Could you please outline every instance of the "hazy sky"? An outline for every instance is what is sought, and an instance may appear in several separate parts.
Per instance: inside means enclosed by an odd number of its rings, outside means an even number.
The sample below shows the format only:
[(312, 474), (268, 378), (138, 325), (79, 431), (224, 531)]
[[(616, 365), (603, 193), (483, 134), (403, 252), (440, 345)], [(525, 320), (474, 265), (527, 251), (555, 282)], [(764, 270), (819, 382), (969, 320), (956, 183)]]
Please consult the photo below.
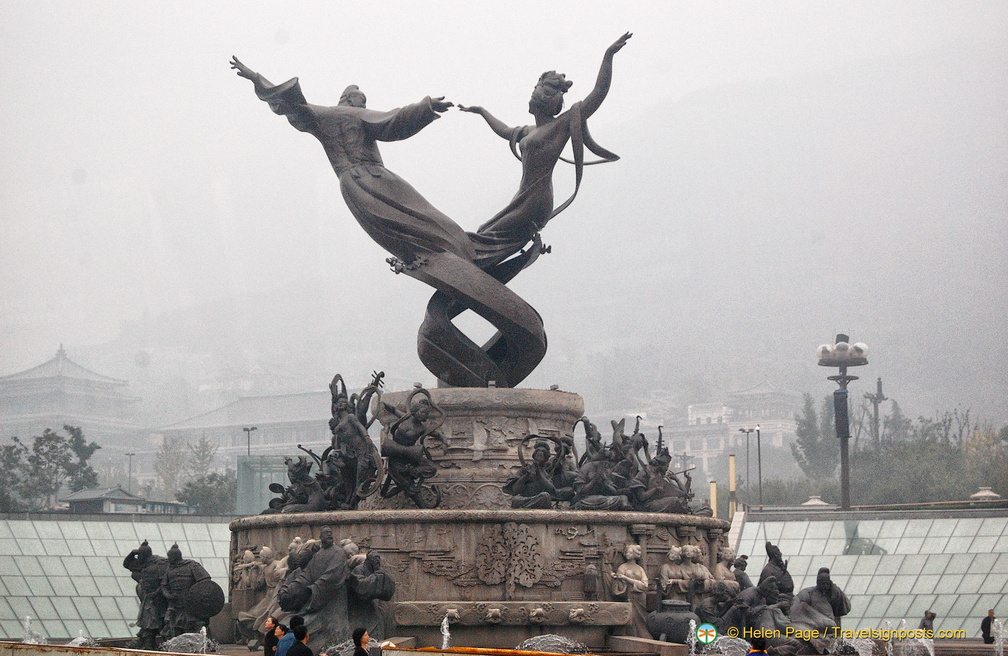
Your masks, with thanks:
[[(427, 289), (387, 272), (384, 253), (353, 222), (318, 143), (278, 118), (227, 65), (232, 54), (276, 83), (298, 75), (309, 102), (334, 105), (346, 84), (359, 84), (374, 108), (387, 109), (434, 95), (486, 107), (510, 125), (528, 122), (527, 98), (540, 72), (555, 68), (576, 82), (567, 97), (579, 100), (591, 88), (604, 48), (627, 29), (635, 36), (617, 56), (611, 94), (590, 124), (594, 137), (624, 159), (587, 172), (583, 196), (547, 229), (546, 240), (565, 247), (550, 269), (524, 274), (522, 284), (548, 306), (551, 298), (574, 292), (549, 287), (550, 276), (585, 284), (575, 295), (594, 300), (594, 314), (606, 315), (608, 299), (618, 295), (637, 305), (676, 306), (676, 289), (634, 297), (653, 257), (695, 289), (695, 259), (724, 250), (716, 233), (668, 228), (690, 224), (676, 212), (699, 205), (688, 196), (705, 194), (740, 215), (763, 202), (739, 180), (717, 177), (727, 163), (716, 151), (692, 155), (689, 178), (673, 173), (684, 152), (656, 152), (657, 136), (717, 144), (704, 119), (721, 97), (754, 99), (836, 81), (891, 74), (873, 82), (900, 98), (903, 70), (923, 60), (939, 72), (948, 52), (955, 55), (942, 77), (981, 99), (990, 124), (955, 125), (954, 110), (899, 117), (919, 129), (977, 141), (963, 146), (969, 170), (992, 171), (991, 178), (972, 181), (985, 204), (975, 217), (966, 206), (935, 208), (931, 198), (899, 211), (921, 216), (920, 230), (876, 219), (855, 227), (879, 225), (889, 274), (930, 251), (935, 265), (905, 277), (937, 278), (964, 250), (932, 227), (960, 222), (951, 238), (974, 243), (957, 288), (949, 322), (927, 333), (948, 335), (949, 344), (911, 344), (921, 330), (919, 316), (902, 316), (884, 299), (870, 305), (872, 317), (834, 314), (824, 300), (838, 271), (826, 266), (810, 277), (807, 251), (782, 249), (759, 279), (766, 290), (790, 276), (824, 281), (797, 285), (796, 312), (822, 316), (819, 323), (774, 325), (775, 312), (760, 315), (770, 348), (811, 363), (814, 346), (843, 329), (891, 354), (898, 342), (906, 378), (919, 388), (979, 379), (985, 382), (984, 409), (1004, 407), (1006, 382), (1001, 355), (976, 353), (942, 383), (928, 380), (942, 354), (1003, 345), (1008, 281), (1005, 240), (1007, 3), (1001, 2), (465, 2), (387, 3), (0, 2), (0, 69), (3, 77), (0, 207), (0, 374), (12, 373), (50, 357), (59, 343), (90, 346), (115, 340), (124, 323), (238, 294), (288, 288), (307, 280), (336, 280), (333, 296), (353, 297), (355, 304), (402, 294), (407, 336), (419, 323)], [(519, 166), (478, 117), (453, 111), (409, 141), (382, 146), (384, 161), (466, 229), (474, 229), (504, 205), (517, 188)], [(664, 245), (660, 252), (627, 252), (618, 231), (606, 232), (587, 219), (602, 195), (629, 215), (654, 214), (648, 239), (630, 238), (626, 246)], [(587, 334), (593, 344), (571, 347), (570, 352), (604, 351), (607, 345), (663, 338), (663, 329), (631, 318)], [(763, 235), (796, 231), (828, 239), (843, 228), (782, 206), (780, 222), (760, 211)], [(889, 143), (907, 123), (897, 121), (858, 135), (816, 133), (813, 147)], [(575, 343), (584, 317), (546, 317), (551, 344)], [(802, 125), (746, 124), (745, 134), (758, 142), (784, 141)], [(685, 317), (679, 309), (674, 318), (703, 333), (739, 320), (709, 311)], [(863, 205), (885, 204), (890, 162), (864, 172), (865, 181), (883, 191)], [(625, 280), (607, 270), (606, 248), (635, 268)], [(749, 106), (726, 119), (726, 136), (751, 119)], [(951, 407), (971, 400), (944, 393), (927, 399)], [(659, 174), (667, 165), (678, 197), (668, 196)], [(570, 187), (570, 169), (557, 172), (558, 198)], [(802, 173), (784, 163), (788, 185), (802, 187)], [(833, 107), (840, 122), (863, 109), (855, 106)], [(925, 196), (945, 178), (937, 174), (921, 187)], [(698, 106), (695, 124), (671, 124), (668, 115), (687, 120)], [(844, 247), (854, 251), (863, 235), (847, 235)], [(894, 193), (912, 204), (916, 191), (903, 188)], [(592, 263), (578, 261), (580, 248), (592, 248)], [(745, 275), (722, 283), (745, 290)], [(848, 175), (829, 185), (862, 185)], [(754, 162), (763, 175), (779, 163)], [(745, 334), (745, 320), (725, 334)], [(656, 179), (644, 193), (632, 184)], [(916, 162), (895, 162), (902, 175)], [(756, 106), (755, 115), (781, 116)], [(806, 265), (788, 263), (789, 251)]]

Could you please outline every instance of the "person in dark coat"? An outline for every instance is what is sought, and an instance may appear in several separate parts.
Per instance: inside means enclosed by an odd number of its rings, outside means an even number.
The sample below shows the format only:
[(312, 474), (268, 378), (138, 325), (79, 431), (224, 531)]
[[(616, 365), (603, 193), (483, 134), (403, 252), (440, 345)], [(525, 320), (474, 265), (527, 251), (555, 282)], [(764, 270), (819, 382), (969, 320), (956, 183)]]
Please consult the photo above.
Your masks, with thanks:
[(936, 617), (936, 613), (929, 610), (924, 613), (924, 617), (922, 619), (919, 624), (918, 629), (924, 629), (932, 632), (933, 634), (934, 629), (933, 622)]
[(995, 618), (995, 610), (990, 609), (987, 616), (981, 621), (981, 635), (985, 644), (994, 644), (993, 627), (993, 621)]
[(368, 631), (363, 627), (359, 627), (354, 630), (352, 635), (355, 648), (353, 656), (369, 656), (368, 645), (370, 638)]
[(275, 617), (271, 615), (266, 618), (263, 626), (264, 632), (263, 644), (264, 646), (264, 656), (275, 656), (277, 646), (279, 639), (276, 635), (276, 629), (277, 623)]
[(302, 624), (291, 629), (294, 636), (295, 642), (288, 650), (288, 656), (314, 656), (314, 652), (308, 647), (307, 643), (309, 635), (306, 625)]

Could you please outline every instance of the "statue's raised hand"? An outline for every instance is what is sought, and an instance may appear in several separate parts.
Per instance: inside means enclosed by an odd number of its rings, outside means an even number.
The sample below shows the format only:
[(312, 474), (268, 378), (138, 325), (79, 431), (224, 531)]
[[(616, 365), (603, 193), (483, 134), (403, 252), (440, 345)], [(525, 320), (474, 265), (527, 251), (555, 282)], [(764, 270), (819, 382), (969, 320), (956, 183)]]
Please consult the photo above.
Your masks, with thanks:
[(444, 95), (439, 97), (431, 98), (431, 104), (432, 108), (435, 112), (442, 113), (446, 111), (455, 104), (444, 99)]
[(465, 106), (461, 104), (456, 105), (460, 111), (479, 114), (482, 113), (483, 109), (481, 106)]
[(239, 76), (253, 81), (256, 73), (246, 66), (235, 56), (233, 56), (230, 62), (231, 68), (236, 70)]
[(607, 49), (606, 54), (610, 56), (613, 55), (624, 47), (629, 39), (632, 37), (632, 33), (627, 32), (618, 39), (611, 45)]

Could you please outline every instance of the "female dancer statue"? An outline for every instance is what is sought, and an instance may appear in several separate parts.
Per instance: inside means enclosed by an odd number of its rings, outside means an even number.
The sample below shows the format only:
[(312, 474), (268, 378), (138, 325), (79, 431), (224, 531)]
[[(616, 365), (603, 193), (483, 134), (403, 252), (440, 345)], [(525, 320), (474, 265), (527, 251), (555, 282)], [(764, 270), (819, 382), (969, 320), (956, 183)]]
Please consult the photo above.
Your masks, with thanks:
[[(608, 93), (612, 78), (612, 64), (614, 55), (625, 46), (632, 34), (628, 32), (606, 49), (595, 86), (583, 101), (577, 102), (561, 114), (564, 95), (573, 83), (563, 75), (550, 70), (541, 76), (529, 100), (529, 111), (535, 119), (535, 126), (510, 127), (479, 106), (458, 106), (461, 111), (480, 114), (495, 133), (510, 142), (512, 151), (522, 162), (523, 173), (518, 192), (506, 207), (480, 227), (474, 239), (483, 266), (501, 261), (529, 242), (551, 219), (569, 206), (574, 199), (581, 181), (585, 146), (602, 159), (588, 164), (615, 161), (619, 157), (594, 143), (587, 129), (587, 119), (598, 109)], [(554, 210), (552, 177), (554, 169), (568, 141), (572, 142), (576, 172), (575, 194)]]
[(337, 106), (327, 107), (307, 103), (296, 78), (276, 86), (235, 58), (230, 63), (239, 76), (252, 80), (257, 97), (267, 102), (273, 111), (286, 117), (296, 129), (312, 134), (320, 141), (340, 182), (341, 191), (349, 208), (364, 230), (381, 246), (407, 264), (428, 253), (453, 252), (471, 261), (475, 254), (466, 233), (452, 220), (432, 206), (408, 182), (384, 167), (377, 145), (378, 141), (402, 140), (414, 135), (435, 120), (453, 104), (442, 97), (427, 97), (419, 102), (386, 112), (366, 109), (366, 97), (356, 85), (347, 86)]
[[(396, 273), (404, 273), (436, 288), (418, 335), (418, 352), (426, 367), (442, 381), (454, 386), (517, 386), (546, 355), (546, 338), (541, 318), (533, 308), (505, 286), (507, 282), (535, 260), (543, 249), (537, 233), (548, 220), (571, 204), (573, 197), (553, 210), (552, 172), (568, 140), (573, 144), (577, 194), (582, 174), (584, 146), (608, 162), (617, 157), (593, 143), (584, 123), (606, 97), (611, 81), (613, 57), (631, 36), (628, 32), (606, 50), (596, 85), (586, 99), (561, 115), (563, 94), (572, 83), (551, 71), (540, 79), (529, 106), (537, 125), (511, 129), (478, 106), (463, 109), (481, 114), (497, 134), (511, 140), (513, 152), (523, 161), (523, 175), (519, 191), (509, 205), (474, 233), (467, 233), (422, 197), (410, 184), (384, 167), (376, 142), (402, 140), (417, 133), (453, 105), (442, 97), (428, 97), (415, 104), (383, 113), (365, 108), (365, 96), (355, 85), (348, 86), (335, 108), (308, 104), (296, 78), (276, 86), (234, 58), (230, 63), (240, 76), (253, 81), (256, 95), (299, 130), (310, 133), (320, 141), (339, 180), (345, 202), (364, 230), (394, 257), (388, 260)], [(499, 329), (497, 335), (480, 347), (455, 327), (451, 319), (470, 308)]]

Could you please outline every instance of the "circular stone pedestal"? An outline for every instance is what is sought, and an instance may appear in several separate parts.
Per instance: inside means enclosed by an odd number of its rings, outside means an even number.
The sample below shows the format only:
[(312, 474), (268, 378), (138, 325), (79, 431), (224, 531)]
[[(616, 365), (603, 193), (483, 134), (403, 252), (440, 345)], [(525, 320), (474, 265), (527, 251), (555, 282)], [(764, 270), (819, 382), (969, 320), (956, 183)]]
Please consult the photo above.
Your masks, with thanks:
[[(431, 448), (431, 456), (438, 466), (438, 474), (427, 483), (439, 486), (442, 494), (441, 509), (502, 509), (510, 507), (510, 499), (500, 490), (514, 467), (519, 467), (518, 448), (524, 437), (531, 434), (547, 437), (573, 436), (573, 426), (584, 413), (584, 401), (579, 395), (564, 391), (502, 388), (438, 388), (429, 390), (434, 403), (447, 414), (440, 431), (448, 441), (447, 449)], [(416, 507), (402, 495), (386, 500), (375, 495), (361, 502), (361, 509)], [(396, 417), (382, 409), (376, 397), (372, 402), (372, 411), (383, 425), (381, 440), (389, 439), (387, 430)], [(392, 392), (381, 395), (382, 402), (393, 405), (405, 414), (409, 392)]]
[[(317, 538), (323, 525), (332, 528), (335, 540), (352, 539), (361, 549), (379, 553), (383, 569), (397, 581), (394, 599), (384, 606), (391, 627), (387, 636), (417, 636), (418, 646), (441, 645), (440, 624), (448, 615), (453, 646), (513, 648), (528, 637), (555, 632), (601, 650), (609, 633), (631, 633), (645, 622), (644, 597), (631, 600), (611, 594), (612, 573), (624, 562), (624, 547), (629, 543), (642, 545), (642, 563), (654, 586), (671, 545), (695, 544), (701, 548), (707, 567), (712, 567), (730, 524), (714, 518), (652, 513), (557, 510), (513, 510), (501, 487), (519, 464), (517, 447), (528, 434), (554, 437), (571, 436), (584, 407), (581, 396), (563, 391), (492, 388), (442, 388), (430, 390), (434, 403), (447, 413), (440, 431), (448, 441), (447, 448), (431, 451), (439, 473), (427, 483), (439, 486), (443, 494), (440, 508), (419, 511), (402, 495), (384, 500), (377, 494), (365, 499), (358, 511), (260, 515), (232, 521), (232, 564), (247, 550), (269, 545), (276, 557), (283, 557), (293, 537)], [(231, 589), (234, 614), (251, 607), (263, 593)], [(409, 391), (382, 394), (382, 400), (405, 413)], [(372, 409), (384, 426), (383, 439), (397, 416), (381, 409), (375, 399)]]
[[(441, 645), (440, 624), (449, 615), (453, 646), (512, 648), (531, 636), (557, 632), (597, 650), (603, 648), (607, 634), (628, 632), (635, 614), (644, 610), (610, 593), (611, 574), (623, 563), (622, 550), (628, 542), (642, 545), (642, 563), (653, 583), (671, 545), (694, 544), (700, 546), (710, 567), (729, 524), (713, 518), (667, 514), (552, 510), (435, 510), (358, 511), (261, 515), (232, 521), (232, 563), (246, 550), (268, 545), (280, 556), (294, 537), (315, 538), (323, 526), (332, 526), (335, 542), (349, 537), (363, 549), (380, 553), (383, 569), (396, 580), (396, 594), (385, 610), (395, 626), (387, 636), (417, 636), (418, 646)], [(231, 595), (235, 614), (243, 610), (242, 595)]]

